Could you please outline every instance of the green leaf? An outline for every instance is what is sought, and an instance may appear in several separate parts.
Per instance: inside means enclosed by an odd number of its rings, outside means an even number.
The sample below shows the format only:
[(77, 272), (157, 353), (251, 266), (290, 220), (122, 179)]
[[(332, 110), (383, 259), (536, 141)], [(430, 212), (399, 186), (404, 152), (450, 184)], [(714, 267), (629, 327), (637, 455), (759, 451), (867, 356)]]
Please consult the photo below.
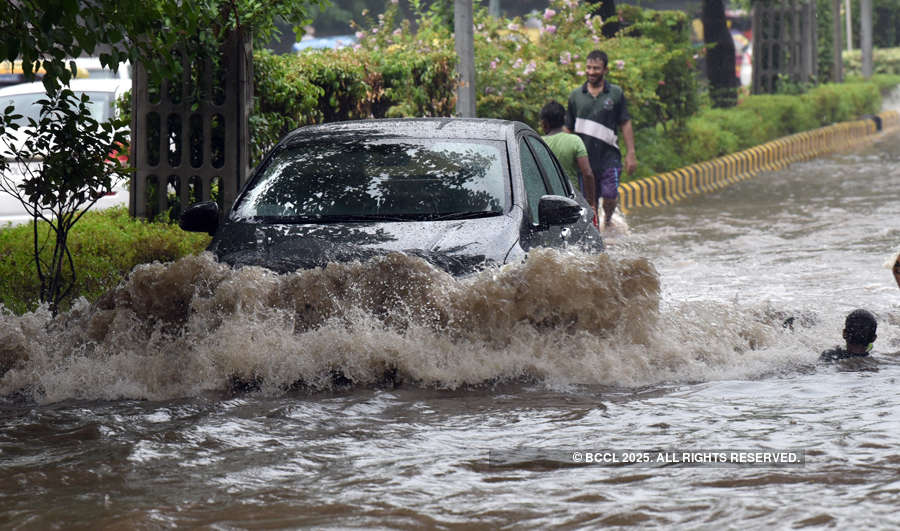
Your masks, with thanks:
[(62, 0), (62, 8), (65, 13), (69, 15), (77, 14), (79, 9), (78, 0)]

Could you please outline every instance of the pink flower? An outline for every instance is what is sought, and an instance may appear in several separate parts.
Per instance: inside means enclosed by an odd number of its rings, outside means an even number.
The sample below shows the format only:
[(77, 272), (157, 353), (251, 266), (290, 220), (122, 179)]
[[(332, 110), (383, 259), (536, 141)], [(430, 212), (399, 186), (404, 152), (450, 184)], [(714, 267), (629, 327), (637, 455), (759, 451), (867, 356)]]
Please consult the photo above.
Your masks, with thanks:
[(543, 15), (545, 20), (549, 20), (554, 16), (556, 15), (556, 11), (550, 8), (545, 9), (545, 10)]
[(518, 58), (513, 64), (513, 68), (515, 68), (517, 69), (522, 67), (524, 62), (523, 61), (521, 58)]
[(561, 54), (560, 53), (560, 57), (559, 61), (561, 65), (565, 65), (570, 63), (572, 58), (572, 56), (570, 52), (567, 51)]
[(616, 60), (615, 63), (615, 67), (619, 70), (623, 70), (625, 66), (625, 61), (623, 60)]
[(595, 34), (592, 38), (592, 39), (594, 43), (598, 43), (600, 40), (601, 39), (597, 36)]
[(361, 31), (357, 31), (355, 34), (356, 38), (362, 40), (365, 35), (365, 33)]
[(543, 28), (542, 27), (542, 31), (550, 34), (555, 34), (557, 27), (554, 25), (548, 25)]
[(507, 29), (511, 31), (515, 31), (519, 30), (519, 25), (514, 23), (510, 23), (509, 25), (508, 23)]
[(576, 73), (579, 76), (584, 76), (585, 74), (586, 73), (582, 70), (577, 70)]
[(400, 28), (398, 28), (394, 30), (392, 34), (395, 36), (400, 36), (402, 32)]
[(536, 64), (534, 61), (530, 61), (523, 71), (523, 75), (528, 75), (530, 74), (536, 70)]
[(391, 3), (395, 5), (397, 5), (399, 2), (399, 0), (391, 0)]
[(489, 64), (491, 70), (495, 70), (497, 68), (498, 64), (496, 60), (494, 60), (490, 62), (490, 66)]
[(658, 83), (658, 84), (663, 86), (667, 84), (665, 82), (664, 80), (660, 80)]

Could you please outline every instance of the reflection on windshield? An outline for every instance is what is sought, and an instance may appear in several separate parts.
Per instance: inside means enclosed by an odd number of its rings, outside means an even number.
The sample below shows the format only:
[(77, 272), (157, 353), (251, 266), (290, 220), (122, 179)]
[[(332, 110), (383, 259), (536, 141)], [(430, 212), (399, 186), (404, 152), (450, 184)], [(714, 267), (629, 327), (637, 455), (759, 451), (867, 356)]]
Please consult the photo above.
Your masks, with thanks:
[[(38, 102), (47, 98), (46, 93), (40, 93), (31, 93), (7, 96), (0, 99), (0, 108), (5, 108), (11, 104), (15, 109), (15, 113), (23, 117), (15, 121), (21, 127), (29, 126), (29, 118), (39, 122), (41, 106)], [(73, 91), (76, 97), (80, 99), (83, 94), (87, 94), (90, 99), (87, 106), (92, 117), (100, 122), (106, 121), (112, 117), (114, 109), (113, 104), (114, 96), (112, 92), (84, 91)]]
[(389, 139), (365, 140), (356, 137), (348, 141), (337, 141), (333, 138), (322, 138), (292, 145), (276, 154), (263, 170), (235, 208), (236, 218), (264, 217), (279, 221), (429, 220), (487, 216), (502, 213), (506, 206), (506, 174), (503, 143), (462, 140), (423, 141), (406, 139)]

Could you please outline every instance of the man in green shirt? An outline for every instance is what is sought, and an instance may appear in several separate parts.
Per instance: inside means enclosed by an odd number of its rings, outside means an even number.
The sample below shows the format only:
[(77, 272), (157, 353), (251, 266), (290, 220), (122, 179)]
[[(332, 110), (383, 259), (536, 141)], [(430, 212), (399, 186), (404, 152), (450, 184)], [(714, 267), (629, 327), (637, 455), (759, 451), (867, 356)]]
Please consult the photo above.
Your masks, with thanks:
[(571, 182), (578, 187), (597, 215), (597, 195), (595, 185), (595, 178), (590, 165), (586, 148), (582, 140), (578, 135), (567, 133), (563, 130), (566, 110), (561, 104), (555, 101), (550, 101), (542, 109), (540, 113), (541, 126), (544, 133), (543, 139), (556, 156)]

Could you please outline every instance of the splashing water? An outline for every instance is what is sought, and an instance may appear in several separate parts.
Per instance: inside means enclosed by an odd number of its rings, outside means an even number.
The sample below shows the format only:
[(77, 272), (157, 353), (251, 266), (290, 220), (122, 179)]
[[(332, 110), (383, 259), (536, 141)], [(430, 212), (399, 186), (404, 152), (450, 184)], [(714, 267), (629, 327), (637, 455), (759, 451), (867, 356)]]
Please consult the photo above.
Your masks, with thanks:
[(32, 398), (46, 403), (71, 398), (98, 399), (137, 398), (164, 399), (226, 389), (236, 380), (258, 384), (265, 393), (278, 394), (299, 384), (314, 390), (330, 389), (338, 373), (342, 380), (358, 385), (378, 384), (388, 372), (398, 381), (443, 389), (519, 378), (555, 384), (644, 385), (668, 379), (697, 379), (708, 368), (733, 366), (730, 356), (763, 345), (776, 329), (759, 320), (750, 330), (740, 318), (729, 323), (726, 315), (706, 315), (720, 330), (717, 343), (700, 350), (681, 347), (700, 316), (687, 314), (659, 319), (659, 278), (649, 261), (538, 249), (524, 263), (457, 279), (417, 258), (397, 253), (363, 263), (331, 264), (327, 267), (281, 275), (254, 266), (233, 270), (206, 253), (167, 264), (156, 263), (137, 267), (125, 282), (92, 304), (80, 300), (71, 311), (53, 319), (46, 308), (23, 316), (2, 315), (2, 357), (10, 368), (0, 381), (0, 395), (24, 391)]

